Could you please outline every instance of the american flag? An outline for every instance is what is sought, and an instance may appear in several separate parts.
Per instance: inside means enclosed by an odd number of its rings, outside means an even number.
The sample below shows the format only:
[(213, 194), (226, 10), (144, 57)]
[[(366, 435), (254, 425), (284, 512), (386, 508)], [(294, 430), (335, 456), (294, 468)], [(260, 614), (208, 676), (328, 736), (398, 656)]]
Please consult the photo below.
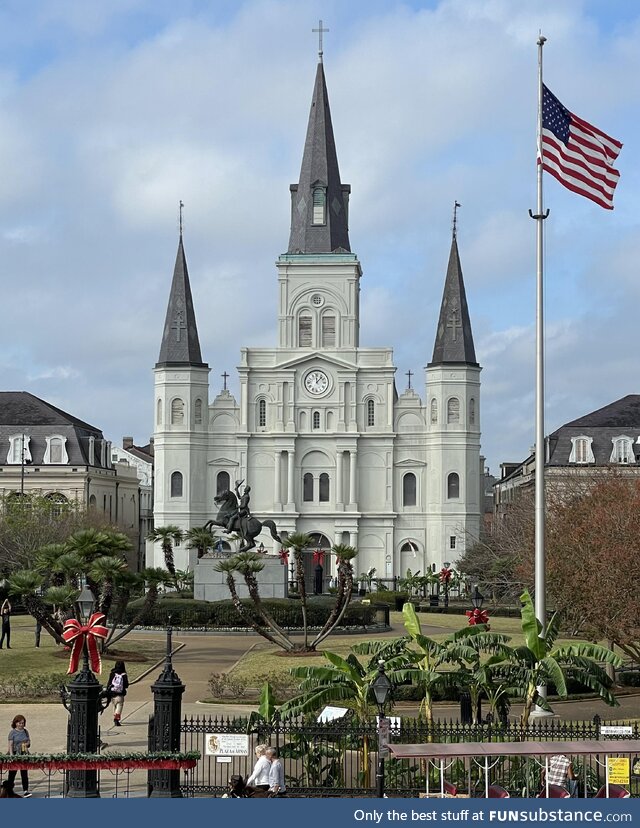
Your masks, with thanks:
[(542, 167), (570, 190), (590, 199), (606, 209), (613, 209), (613, 195), (620, 174), (613, 165), (622, 147), (621, 143), (569, 111), (547, 88), (543, 86), (541, 147), (538, 148), (538, 163), (542, 162)]

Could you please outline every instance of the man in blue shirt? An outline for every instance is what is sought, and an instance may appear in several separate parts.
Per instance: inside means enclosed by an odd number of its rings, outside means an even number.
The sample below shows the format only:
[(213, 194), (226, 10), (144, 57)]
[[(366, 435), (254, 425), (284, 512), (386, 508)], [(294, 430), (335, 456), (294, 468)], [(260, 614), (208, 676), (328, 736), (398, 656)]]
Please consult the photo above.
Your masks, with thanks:
[(269, 793), (273, 796), (281, 797), (286, 795), (286, 786), (285, 782), (284, 769), (281, 761), (278, 757), (277, 750), (270, 746), (266, 751), (266, 756), (271, 763), (269, 778)]

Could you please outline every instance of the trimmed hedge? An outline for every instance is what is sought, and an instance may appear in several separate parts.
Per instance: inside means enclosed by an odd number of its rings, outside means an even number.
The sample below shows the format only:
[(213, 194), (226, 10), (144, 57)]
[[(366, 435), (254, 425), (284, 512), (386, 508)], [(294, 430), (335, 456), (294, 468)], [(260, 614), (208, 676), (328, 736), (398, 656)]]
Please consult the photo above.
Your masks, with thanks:
[[(145, 621), (144, 626), (166, 626), (170, 614), (172, 626), (182, 628), (243, 628), (245, 623), (230, 600), (215, 602), (167, 597), (161, 599), (148, 615)], [(282, 599), (264, 599), (263, 604), (281, 626), (291, 628), (302, 627), (302, 612), (300, 600)], [(349, 605), (342, 620), (340, 627), (364, 627), (375, 623), (376, 609), (374, 605), (364, 605), (360, 603), (354, 603)], [(334, 604), (333, 598), (321, 598), (309, 598), (307, 604), (307, 623), (311, 627), (323, 626)], [(143, 599), (137, 599), (129, 603), (122, 624), (130, 623), (140, 608)], [(243, 600), (242, 604), (260, 624), (251, 600)]]

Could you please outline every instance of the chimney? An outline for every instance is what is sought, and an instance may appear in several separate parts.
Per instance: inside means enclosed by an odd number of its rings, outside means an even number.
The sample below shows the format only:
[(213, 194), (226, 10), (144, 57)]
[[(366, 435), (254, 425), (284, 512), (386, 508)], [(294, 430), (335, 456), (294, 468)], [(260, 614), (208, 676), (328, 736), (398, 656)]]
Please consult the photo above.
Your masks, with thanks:
[(122, 441), (122, 446), (124, 450), (132, 448), (134, 444), (133, 437), (131, 436), (123, 436)]

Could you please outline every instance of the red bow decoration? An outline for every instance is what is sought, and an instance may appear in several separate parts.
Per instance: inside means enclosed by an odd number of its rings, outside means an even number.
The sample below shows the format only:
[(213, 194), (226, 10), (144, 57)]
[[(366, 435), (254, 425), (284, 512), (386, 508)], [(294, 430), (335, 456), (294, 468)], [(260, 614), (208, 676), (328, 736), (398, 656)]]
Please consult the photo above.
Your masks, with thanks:
[(313, 564), (323, 566), (324, 564), (325, 555), (324, 551), (320, 550), (315, 550), (313, 553)]
[(282, 565), (286, 565), (288, 564), (289, 554), (287, 550), (283, 549), (281, 549), (279, 553), (279, 555), (280, 561)]
[(468, 620), (469, 625), (487, 624), (487, 629), (491, 629), (488, 623), (489, 619), (488, 613), (486, 610), (482, 610), (478, 608), (474, 608), (473, 610), (467, 610), (466, 613)]
[(441, 583), (447, 583), (451, 580), (452, 574), (452, 570), (447, 568), (443, 567), (439, 574), (439, 578)]
[(66, 644), (72, 644), (69, 668), (67, 674), (75, 673), (78, 669), (79, 658), (86, 640), (91, 671), (101, 674), (101, 660), (97, 644), (97, 639), (105, 639), (109, 631), (104, 625), (105, 615), (100, 612), (96, 612), (91, 615), (87, 625), (83, 625), (75, 619), (69, 619), (64, 623), (63, 638)]

